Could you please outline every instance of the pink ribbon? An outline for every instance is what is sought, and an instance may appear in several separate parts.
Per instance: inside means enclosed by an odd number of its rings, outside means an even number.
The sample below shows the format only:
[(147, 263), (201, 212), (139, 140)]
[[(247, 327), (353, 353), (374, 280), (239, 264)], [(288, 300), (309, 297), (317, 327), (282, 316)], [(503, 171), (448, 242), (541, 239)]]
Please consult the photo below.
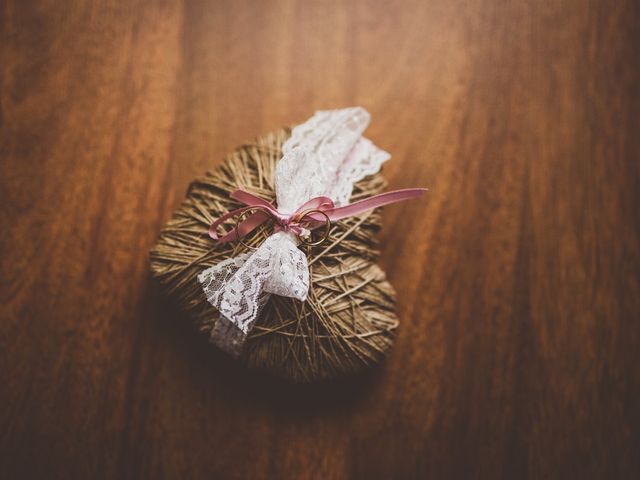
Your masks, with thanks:
[[(303, 204), (290, 214), (284, 214), (280, 212), (270, 203), (252, 194), (242, 190), (235, 190), (230, 197), (246, 206), (228, 212), (212, 223), (209, 229), (209, 236), (220, 243), (224, 243), (237, 240), (244, 237), (271, 217), (275, 220), (274, 230), (291, 232), (299, 236), (308, 230), (302, 223), (308, 224), (310, 220), (317, 222), (320, 226), (325, 220), (325, 216), (318, 213), (304, 213), (314, 210), (319, 211), (326, 215), (331, 222), (359, 214), (386, 205), (418, 197), (428, 189), (424, 188), (411, 188), (392, 191), (380, 194), (340, 207), (336, 207), (330, 198), (323, 196), (312, 198)], [(217, 236), (217, 228), (227, 219), (241, 215), (257, 208), (261, 209), (238, 224), (236, 229), (226, 233), (221, 237)]]

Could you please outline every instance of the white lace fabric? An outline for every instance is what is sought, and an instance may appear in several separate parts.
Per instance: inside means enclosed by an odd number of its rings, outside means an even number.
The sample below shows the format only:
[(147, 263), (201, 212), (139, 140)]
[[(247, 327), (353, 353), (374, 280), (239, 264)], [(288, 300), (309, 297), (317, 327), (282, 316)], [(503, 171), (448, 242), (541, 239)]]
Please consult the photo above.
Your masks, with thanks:
[[(283, 213), (292, 213), (305, 202), (315, 197), (326, 196), (332, 199), (337, 206), (347, 204), (352, 192), (354, 183), (379, 171), (383, 162), (390, 158), (388, 153), (380, 149), (362, 135), (371, 119), (367, 111), (359, 107), (317, 112), (308, 121), (293, 128), (291, 136), (283, 146), (283, 156), (275, 166), (275, 185), (278, 210)], [(241, 353), (242, 345), (271, 294), (294, 298), (305, 302), (309, 289), (309, 273), (306, 255), (298, 247), (298, 240), (293, 234), (282, 231), (273, 234), (254, 251), (225, 260), (202, 272), (198, 278), (209, 301), (221, 314), (211, 333), (211, 341), (235, 357)]]

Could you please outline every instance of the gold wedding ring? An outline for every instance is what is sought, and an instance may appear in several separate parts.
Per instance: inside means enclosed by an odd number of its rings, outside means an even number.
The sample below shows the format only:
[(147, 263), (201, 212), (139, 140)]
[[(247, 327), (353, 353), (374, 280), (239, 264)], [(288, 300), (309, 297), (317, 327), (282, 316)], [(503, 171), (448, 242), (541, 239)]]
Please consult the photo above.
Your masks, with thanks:
[(249, 249), (255, 250), (258, 247), (254, 247), (244, 242), (243, 237), (240, 237), (239, 226), (245, 217), (253, 214), (259, 211), (263, 213), (268, 217), (272, 217), (271, 212), (265, 207), (259, 206), (255, 206), (246, 210), (239, 215), (236, 222), (235, 227), (236, 240), (240, 242), (244, 246)]
[[(315, 246), (319, 245), (323, 243), (329, 238), (331, 226), (331, 221), (328, 215), (324, 211), (316, 209), (310, 209), (302, 212), (296, 216), (296, 220), (299, 224), (303, 222), (305, 218), (315, 213), (318, 213), (324, 216), (325, 222), (325, 230), (322, 237), (318, 240), (314, 242), (306, 241), (303, 237), (299, 237), (301, 242), (305, 245), (310, 246)], [(312, 221), (318, 221), (312, 218), (311, 218)]]

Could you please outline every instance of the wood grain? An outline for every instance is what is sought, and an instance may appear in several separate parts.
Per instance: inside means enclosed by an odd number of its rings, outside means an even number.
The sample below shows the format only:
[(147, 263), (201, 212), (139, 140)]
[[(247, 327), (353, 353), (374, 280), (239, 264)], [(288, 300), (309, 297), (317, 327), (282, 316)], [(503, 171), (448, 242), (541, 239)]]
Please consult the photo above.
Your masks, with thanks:
[[(7, 1), (0, 5), (0, 478), (638, 478), (640, 474), (640, 63), (640, 6), (634, 1), (493, 2), (488, 0), (412, 2), (78, 1)], [(196, 337), (181, 314), (162, 297), (149, 277), (147, 253), (159, 230), (180, 201), (191, 178), (218, 164), (224, 154), (249, 138), (305, 119), (316, 109), (334, 108), (361, 104), (373, 114), (368, 136), (394, 155), (384, 172), (392, 188), (429, 186), (427, 200), (385, 209), (382, 265), (399, 294), (400, 332), (393, 354), (381, 369), (359, 379), (299, 389), (246, 373)]]

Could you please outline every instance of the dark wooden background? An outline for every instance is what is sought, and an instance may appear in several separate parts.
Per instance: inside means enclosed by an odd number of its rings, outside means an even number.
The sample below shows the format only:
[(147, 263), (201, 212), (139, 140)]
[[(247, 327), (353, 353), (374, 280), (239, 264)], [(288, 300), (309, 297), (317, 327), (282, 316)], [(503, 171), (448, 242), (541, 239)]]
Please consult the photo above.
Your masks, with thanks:
[[(637, 478), (640, 473), (640, 6), (634, 0), (577, 2), (431, 1), (427, 2), (61, 1), (0, 1), (0, 477), (8, 479), (261, 478)], [(382, 264), (398, 292), (401, 327), (393, 354), (381, 369), (354, 380), (305, 388), (290, 387), (243, 371), (196, 336), (179, 311), (163, 298), (149, 276), (147, 253), (161, 227), (182, 198), (191, 178), (217, 165), (224, 154), (251, 137), (309, 118), (314, 110), (362, 105), (373, 114), (368, 136), (394, 156), (384, 169), (391, 188), (429, 186), (426, 200), (385, 209)]]

